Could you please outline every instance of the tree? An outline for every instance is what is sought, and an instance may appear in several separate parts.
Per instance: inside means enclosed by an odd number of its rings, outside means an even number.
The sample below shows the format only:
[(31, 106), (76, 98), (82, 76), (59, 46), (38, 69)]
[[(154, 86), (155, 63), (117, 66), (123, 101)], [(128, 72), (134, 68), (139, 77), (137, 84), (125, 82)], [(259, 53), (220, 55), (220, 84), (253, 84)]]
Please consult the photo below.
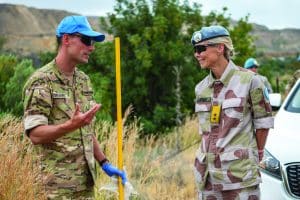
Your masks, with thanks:
[(12, 77), (14, 73), (15, 67), (17, 63), (18, 62), (16, 57), (12, 55), (0, 55), (0, 112), (3, 112), (5, 107), (3, 97), (6, 92), (6, 85), (11, 77)]
[(16, 116), (21, 116), (23, 113), (22, 91), (25, 83), (28, 78), (35, 70), (32, 65), (32, 60), (26, 59), (24, 59), (16, 66), (15, 71), (13, 76), (11, 77), (6, 85), (6, 91), (3, 97), (5, 109), (6, 112), (10, 112)]
[(54, 59), (57, 53), (58, 52), (43, 52), (39, 54), (39, 58), (41, 63), (41, 66), (44, 66), (45, 65)]
[(254, 44), (254, 38), (249, 34), (252, 29), (252, 25), (247, 23), (248, 19), (247, 15), (244, 19), (240, 19), (237, 23), (237, 24), (230, 32), (231, 37), (234, 45), (235, 46), (235, 50), (234, 50), (236, 55), (234, 58), (234, 63), (238, 65), (243, 67), (245, 61), (250, 57), (255, 57), (256, 50)]
[[(176, 125), (176, 96), (174, 92), (176, 88), (176, 77), (172, 71), (175, 66), (182, 67), (181, 77), (182, 83), (181, 87), (182, 91), (182, 104), (181, 108), (184, 114), (188, 114), (193, 112), (194, 86), (208, 73), (200, 70), (193, 57), (193, 49), (190, 43), (190, 38), (193, 32), (200, 29), (203, 26), (214, 24), (220, 24), (229, 28), (229, 18), (225, 16), (227, 10), (225, 7), (222, 14), (212, 12), (206, 17), (201, 15), (201, 5), (196, 3), (190, 6), (187, 0), (180, 5), (179, 0), (150, 0), (152, 1), (140, 0), (135, 2), (127, 0), (117, 0), (114, 12), (108, 15), (108, 21), (104, 18), (101, 19), (102, 26), (111, 34), (121, 37), (122, 79), (123, 106), (126, 107), (130, 104), (133, 104), (136, 113), (144, 124), (144, 131), (147, 133), (153, 133), (159, 131), (164, 131)], [(234, 38), (238, 37), (251, 38), (248, 35), (249, 30), (246, 22), (242, 18), (237, 25), (230, 31)], [(245, 53), (251, 54), (252, 49), (241, 47), (239, 45), (251, 46), (251, 40), (246, 40), (241, 43), (236, 44), (236, 48), (242, 56)]]

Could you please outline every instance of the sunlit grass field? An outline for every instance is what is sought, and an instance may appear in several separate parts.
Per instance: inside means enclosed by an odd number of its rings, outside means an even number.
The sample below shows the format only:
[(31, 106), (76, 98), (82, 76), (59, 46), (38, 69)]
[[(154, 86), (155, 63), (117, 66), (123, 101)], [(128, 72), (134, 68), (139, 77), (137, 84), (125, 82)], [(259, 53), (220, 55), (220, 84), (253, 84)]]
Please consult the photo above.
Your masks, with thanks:
[[(197, 133), (198, 126), (195, 119), (188, 119), (183, 125), (167, 135), (160, 137), (150, 137), (146, 139), (139, 139), (138, 135), (142, 128), (137, 119), (125, 124), (127, 118), (130, 114), (130, 107), (124, 114), (123, 123), (123, 162), (129, 181), (133, 187), (134, 193), (128, 199), (163, 200), (182, 200), (195, 199), (196, 195), (196, 191), (193, 174), (193, 165), (194, 155), (199, 143), (199, 137)], [(43, 191), (38, 179), (38, 168), (35, 163), (31, 145), (27, 139), (23, 140), (23, 129), (22, 120), (9, 115), (3, 115), (0, 120), (0, 198), (2, 200), (19, 200), (45, 199)], [(117, 166), (117, 129), (116, 124), (105, 122), (98, 122), (96, 125), (96, 131), (102, 148), (109, 159), (113, 164)], [(95, 189), (97, 200), (118, 199), (117, 194), (108, 190), (109, 186), (114, 186), (112, 179), (106, 175), (98, 167), (98, 178)], [(129, 194), (126, 189), (124, 193)]]
[(23, 126), (20, 119), (14, 117), (9, 115), (6, 115), (0, 118), (0, 200), (41, 200), (45, 198), (42, 187), (39, 183), (39, 177), (38, 168), (34, 160), (32, 148), (28, 140), (21, 140), (23, 130)]

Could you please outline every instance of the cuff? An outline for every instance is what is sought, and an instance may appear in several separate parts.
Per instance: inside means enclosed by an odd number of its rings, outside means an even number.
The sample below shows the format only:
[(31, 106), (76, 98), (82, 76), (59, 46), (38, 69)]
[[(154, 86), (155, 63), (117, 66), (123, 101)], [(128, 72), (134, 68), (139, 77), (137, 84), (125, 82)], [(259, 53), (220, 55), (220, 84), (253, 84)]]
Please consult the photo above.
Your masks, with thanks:
[(24, 122), (24, 126), (26, 135), (28, 135), (28, 134), (31, 129), (36, 127), (40, 125), (47, 125), (48, 123), (48, 118), (43, 115), (32, 115), (25, 117)]
[(104, 163), (108, 162), (110, 161), (106, 158), (102, 159), (104, 160), (99, 161), (99, 165), (102, 167)]
[(274, 127), (274, 118), (272, 117), (265, 117), (267, 118), (263, 118), (255, 119), (253, 120), (254, 124), (254, 128), (257, 129), (269, 129)]

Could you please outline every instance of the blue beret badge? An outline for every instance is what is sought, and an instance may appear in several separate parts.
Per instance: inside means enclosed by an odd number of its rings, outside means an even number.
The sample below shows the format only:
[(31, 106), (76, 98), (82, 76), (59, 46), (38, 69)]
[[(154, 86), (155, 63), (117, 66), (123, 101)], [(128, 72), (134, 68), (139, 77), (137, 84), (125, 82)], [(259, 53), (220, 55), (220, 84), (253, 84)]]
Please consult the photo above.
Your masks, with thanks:
[(202, 40), (202, 36), (200, 31), (198, 31), (194, 32), (194, 33), (191, 40), (192, 44), (194, 45)]

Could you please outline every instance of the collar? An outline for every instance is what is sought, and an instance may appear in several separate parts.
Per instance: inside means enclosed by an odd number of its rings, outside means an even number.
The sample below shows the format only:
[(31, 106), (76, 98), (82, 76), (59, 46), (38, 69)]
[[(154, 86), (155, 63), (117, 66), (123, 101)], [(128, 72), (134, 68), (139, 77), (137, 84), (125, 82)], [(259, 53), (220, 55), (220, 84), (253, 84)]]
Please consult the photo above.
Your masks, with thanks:
[[(70, 80), (59, 70), (55, 60), (56, 59), (52, 60), (50, 64), (53, 66), (53, 71), (57, 79), (64, 83), (64, 84), (69, 85), (70, 85)], [(77, 76), (78, 70), (77, 72), (77, 68), (76, 67), (73, 75), (73, 78)]]
[(213, 87), (213, 85), (215, 81), (219, 81), (219, 82), (223, 83), (224, 86), (227, 86), (228, 85), (230, 80), (234, 73), (238, 68), (234, 63), (230, 60), (223, 73), (220, 79), (219, 80), (214, 78), (214, 77), (211, 71), (210, 72), (208, 80), (208, 85), (209, 87)]

